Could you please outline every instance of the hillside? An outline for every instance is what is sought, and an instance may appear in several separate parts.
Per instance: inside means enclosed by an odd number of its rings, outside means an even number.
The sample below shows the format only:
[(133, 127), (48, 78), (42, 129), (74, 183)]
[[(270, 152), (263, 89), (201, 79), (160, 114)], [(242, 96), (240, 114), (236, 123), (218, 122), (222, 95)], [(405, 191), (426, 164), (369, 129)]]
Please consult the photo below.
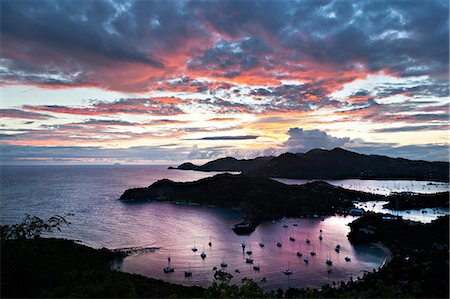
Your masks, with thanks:
[(298, 179), (348, 179), (352, 178), (369, 179), (402, 179), (444, 181), (449, 181), (449, 162), (431, 162), (419, 160), (412, 160), (376, 155), (365, 155), (338, 148), (331, 150), (314, 149), (304, 154), (285, 153), (276, 157), (261, 157), (250, 160), (239, 160), (229, 157), (212, 161), (200, 166), (189, 163), (183, 163), (176, 169), (204, 171), (241, 171), (244, 175)]
[(331, 214), (341, 209), (352, 207), (352, 200), (375, 200), (381, 198), (381, 196), (346, 189), (334, 186), (324, 182), (314, 182), (302, 185), (288, 185), (269, 179), (261, 177), (251, 177), (240, 175), (221, 174), (192, 182), (175, 182), (165, 179), (158, 181), (146, 188), (138, 188), (126, 190), (120, 199), (125, 201), (144, 200), (177, 201), (202, 204), (211, 204), (221, 207), (239, 207), (247, 214), (249, 221), (256, 224), (261, 220), (279, 218), (285, 216), (299, 216)]
[(64, 239), (37, 238), (35, 239), (2, 240), (1, 245), (2, 250), (1, 259), (1, 298), (8, 298), (141, 298), (199, 298), (203, 296), (205, 289), (198, 287), (187, 287), (168, 283), (163, 281), (132, 274), (111, 270), (110, 264), (124, 257), (119, 253), (112, 252), (107, 249), (95, 249)]

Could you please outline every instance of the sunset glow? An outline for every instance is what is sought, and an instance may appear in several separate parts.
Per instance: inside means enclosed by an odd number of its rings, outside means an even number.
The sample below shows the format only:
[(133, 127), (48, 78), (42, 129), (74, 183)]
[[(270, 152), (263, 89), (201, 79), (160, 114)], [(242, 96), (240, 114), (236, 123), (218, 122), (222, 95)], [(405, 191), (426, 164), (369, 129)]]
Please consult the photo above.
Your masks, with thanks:
[(305, 152), (313, 148), (341, 147), (359, 152), (426, 160), (448, 160), (449, 130), (449, 32), (448, 1), (180, 1), (6, 1), (1, 2), (1, 141), (2, 164), (97, 163), (172, 164), (187, 160), (197, 161), (229, 156), (244, 158), (292, 152)]

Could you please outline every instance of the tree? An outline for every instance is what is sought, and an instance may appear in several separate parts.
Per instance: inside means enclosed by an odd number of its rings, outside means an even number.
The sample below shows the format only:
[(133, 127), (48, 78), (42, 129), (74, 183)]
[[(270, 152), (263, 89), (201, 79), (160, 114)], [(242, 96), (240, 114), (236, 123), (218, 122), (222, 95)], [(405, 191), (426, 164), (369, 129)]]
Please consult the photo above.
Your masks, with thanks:
[(230, 285), (230, 282), (233, 276), (231, 274), (221, 271), (216, 271), (214, 275), (214, 281), (212, 285), (206, 290), (205, 295), (206, 298), (269, 298), (273, 297), (269, 294), (263, 292), (265, 291), (255, 282), (251, 279), (246, 278), (242, 279), (242, 284), (240, 287), (235, 285)]
[(45, 221), (37, 216), (32, 216), (28, 214), (23, 218), (22, 222), (18, 224), (8, 225), (1, 225), (1, 231), (0, 233), (2, 241), (7, 240), (27, 239), (38, 238), (45, 232), (61, 231), (61, 225), (70, 225), (70, 222), (66, 220), (64, 216), (72, 216), (73, 214), (68, 213), (63, 216), (57, 215), (52, 216)]

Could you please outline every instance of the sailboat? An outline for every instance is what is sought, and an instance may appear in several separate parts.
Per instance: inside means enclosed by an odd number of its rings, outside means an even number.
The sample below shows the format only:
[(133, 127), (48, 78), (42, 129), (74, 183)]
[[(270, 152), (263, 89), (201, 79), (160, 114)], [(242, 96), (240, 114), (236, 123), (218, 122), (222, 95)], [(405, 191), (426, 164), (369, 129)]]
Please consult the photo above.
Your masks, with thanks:
[(249, 243), (249, 248), (246, 252), (247, 255), (252, 255), (252, 252), (250, 244)]
[(351, 258), (347, 256), (346, 255), (345, 260), (346, 262), (350, 262), (351, 260)]
[(223, 258), (221, 263), (221, 267), (224, 268), (228, 267), (227, 266), (227, 263), (223, 260), (225, 259)]
[(192, 271), (190, 269), (190, 262), (188, 265), (188, 270), (184, 272), (184, 276), (187, 277), (191, 277), (192, 275)]
[(253, 266), (253, 270), (258, 271), (260, 271), (260, 266), (258, 262), (258, 265)]
[(174, 272), (174, 268), (172, 267), (171, 267), (170, 263), (170, 259), (168, 259), (168, 265), (163, 269), (164, 273), (169, 273)]
[(297, 254), (298, 257), (301, 257), (302, 255), (300, 247), (300, 240), (299, 243), (299, 249), (296, 254)]
[(260, 240), (259, 245), (261, 248), (265, 246), (263, 239), (261, 239), (261, 242)]
[(193, 252), (197, 252), (198, 249), (196, 248), (195, 241), (194, 242), (194, 247), (192, 249)]
[(289, 260), (288, 263), (288, 267), (282, 272), (286, 275), (291, 275), (293, 273), (291, 269), (289, 267)]
[(331, 266), (332, 265), (332, 261), (329, 253), (328, 257), (325, 262), (326, 262), (327, 265)]
[(203, 260), (204, 258), (205, 260), (206, 256), (205, 250), (203, 245), (203, 249), (201, 255), (200, 255)]
[(309, 261), (308, 257), (305, 257), (304, 260), (305, 263), (308, 263)]
[(339, 244), (338, 243), (335, 248), (335, 250), (338, 254), (340, 251), (341, 246)]
[(289, 240), (293, 242), (295, 242), (295, 238), (294, 237), (290, 237)]

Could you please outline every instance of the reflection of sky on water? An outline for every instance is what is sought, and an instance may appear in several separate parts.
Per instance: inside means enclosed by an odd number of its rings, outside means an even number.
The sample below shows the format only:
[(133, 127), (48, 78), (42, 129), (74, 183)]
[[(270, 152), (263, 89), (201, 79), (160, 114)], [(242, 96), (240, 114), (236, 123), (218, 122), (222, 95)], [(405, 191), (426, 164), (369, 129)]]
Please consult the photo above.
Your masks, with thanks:
[[(212, 267), (219, 266), (223, 258), (228, 262), (228, 271), (235, 275), (234, 283), (245, 276), (260, 280), (265, 276), (268, 281), (263, 284), (266, 289), (309, 286), (319, 287), (328, 282), (344, 280), (362, 275), (364, 271), (369, 271), (382, 265), (384, 254), (378, 249), (365, 246), (351, 246), (346, 236), (349, 230), (348, 224), (354, 217), (327, 217), (324, 221), (307, 219), (285, 219), (276, 223), (264, 222), (258, 226), (255, 232), (246, 237), (235, 235), (230, 228), (242, 220), (243, 215), (238, 211), (195, 206), (185, 206), (166, 203), (124, 203), (117, 200), (125, 189), (146, 186), (162, 178), (168, 178), (178, 181), (191, 181), (214, 174), (189, 171), (169, 170), (156, 166), (38, 166), (7, 167), (2, 166), (0, 223), (14, 223), (21, 220), (25, 213), (42, 217), (69, 212), (76, 214), (68, 219), (73, 223), (59, 235), (67, 238), (80, 240), (88, 246), (114, 248), (141, 246), (162, 248), (154, 252), (148, 252), (128, 257), (122, 265), (124, 270), (187, 285), (197, 284), (206, 285), (212, 280)], [(449, 185), (438, 183), (429, 186), (427, 182), (345, 180), (332, 182), (348, 188), (358, 188), (368, 192), (388, 190), (396, 187), (397, 191), (422, 189), (428, 192), (445, 190)], [(244, 239), (253, 252), (254, 264), (261, 267), (261, 272), (255, 272), (251, 265), (245, 264), (245, 258), (240, 245)], [(162, 270), (167, 264), (167, 255), (171, 255), (175, 272), (166, 276)], [(332, 273), (328, 275), (325, 260), (328, 256), (333, 259)], [(295, 255), (299, 249), (310, 259), (308, 265)], [(190, 267), (194, 276), (188, 280), (184, 278), (184, 270)], [(288, 278), (281, 272), (289, 265), (293, 272), (292, 276)], [(410, 216), (427, 217), (434, 215), (431, 211), (424, 215), (411, 211)], [(199, 256), (204, 244), (207, 257), (203, 262)], [(333, 250), (338, 242), (342, 247), (339, 254)], [(190, 250), (195, 243), (199, 250), (196, 254)], [(323, 241), (319, 240), (319, 229), (323, 229)], [(262, 250), (258, 244), (263, 239), (266, 245)], [(213, 244), (211, 249), (207, 244), (211, 235)], [(297, 180), (285, 180), (289, 183), (306, 182)], [(283, 242), (282, 248), (275, 247), (276, 242)], [(313, 249), (317, 255), (313, 258), (309, 253)], [(306, 245), (305, 238), (311, 239), (311, 245)], [(345, 262), (345, 256), (351, 257), (351, 262)], [(291, 236), (295, 238), (295, 242), (288, 241)], [(242, 273), (233, 273), (238, 268)]]
[[(212, 282), (213, 266), (219, 267), (223, 259), (228, 264), (227, 271), (234, 276), (233, 282), (238, 283), (244, 277), (250, 277), (259, 282), (264, 276), (268, 281), (261, 284), (266, 290), (291, 287), (320, 287), (325, 283), (344, 280), (362, 275), (366, 271), (372, 271), (384, 262), (384, 254), (380, 249), (367, 246), (352, 247), (346, 236), (350, 230), (347, 224), (356, 219), (349, 216), (345, 217), (337, 216), (321, 219), (284, 219), (274, 223), (270, 221), (264, 222), (257, 227), (256, 231), (249, 236), (238, 236), (230, 230), (232, 223), (226, 220), (224, 211), (214, 214), (219, 210), (200, 207), (174, 206), (179, 212), (173, 210), (174, 205), (166, 203), (149, 203), (145, 209), (163, 211), (171, 208), (173, 218), (169, 228), (163, 228), (167, 223), (162, 220), (164, 212), (154, 216), (148, 226), (151, 231), (164, 230), (168, 232), (165, 240), (161, 240), (162, 248), (156, 252), (139, 254), (127, 257), (122, 265), (123, 270), (182, 284), (207, 286)], [(244, 262), (247, 256), (240, 245), (244, 240), (246, 245), (245, 251), (252, 249), (253, 265)], [(171, 255), (171, 266), (175, 268), (175, 273), (164, 274), (162, 270), (168, 263), (166, 258)], [(186, 213), (191, 214), (193, 219), (187, 228), (185, 223), (180, 221)], [(289, 266), (293, 273), (290, 277), (285, 276), (282, 271)], [(184, 271), (188, 269), (192, 270), (193, 274), (192, 278), (184, 278)], [(333, 267), (328, 267), (324, 262), (329, 256), (333, 261)], [(207, 255), (206, 259), (202, 261), (200, 254), (204, 247)], [(195, 243), (199, 251), (195, 254), (191, 249)], [(342, 245), (339, 254), (334, 249), (337, 244)], [(212, 237), (213, 247), (208, 247), (209, 236)], [(260, 265), (260, 271), (252, 270), (254, 265)], [(319, 241), (320, 229), (322, 229), (323, 240)], [(296, 254), (300, 250), (304, 256), (299, 258)], [(258, 245), (262, 240), (265, 244), (264, 249)], [(351, 257), (351, 262), (344, 261), (346, 256)], [(304, 262), (303, 257), (309, 257), (309, 263)], [(276, 242), (281, 242), (283, 247), (277, 247)], [(315, 251), (316, 256), (311, 256), (310, 251)], [(326, 272), (329, 268), (333, 269), (331, 273)], [(310, 244), (306, 244), (306, 239), (310, 239)], [(239, 269), (240, 273), (235, 273), (234, 269)], [(290, 236), (296, 241), (289, 241)], [(288, 227), (284, 228), (285, 223)]]
[[(345, 188), (355, 190), (373, 193), (376, 194), (388, 195), (392, 192), (402, 192), (406, 191), (420, 193), (432, 193), (448, 191), (449, 189), (449, 183), (438, 182), (403, 180), (370, 180), (348, 179), (346, 180), (322, 180), (331, 184)], [(314, 180), (279, 179), (278, 179), (275, 180), (288, 184), (303, 184)]]
[(431, 208), (415, 210), (408, 210), (400, 211), (383, 208), (383, 205), (389, 203), (386, 201), (370, 201), (366, 202), (362, 202), (355, 204), (356, 207), (363, 209), (367, 211), (371, 211), (379, 213), (387, 213), (400, 216), (407, 220), (419, 221), (424, 223), (428, 223), (436, 219), (437, 217), (447, 215), (449, 214), (449, 210), (444, 208)]

